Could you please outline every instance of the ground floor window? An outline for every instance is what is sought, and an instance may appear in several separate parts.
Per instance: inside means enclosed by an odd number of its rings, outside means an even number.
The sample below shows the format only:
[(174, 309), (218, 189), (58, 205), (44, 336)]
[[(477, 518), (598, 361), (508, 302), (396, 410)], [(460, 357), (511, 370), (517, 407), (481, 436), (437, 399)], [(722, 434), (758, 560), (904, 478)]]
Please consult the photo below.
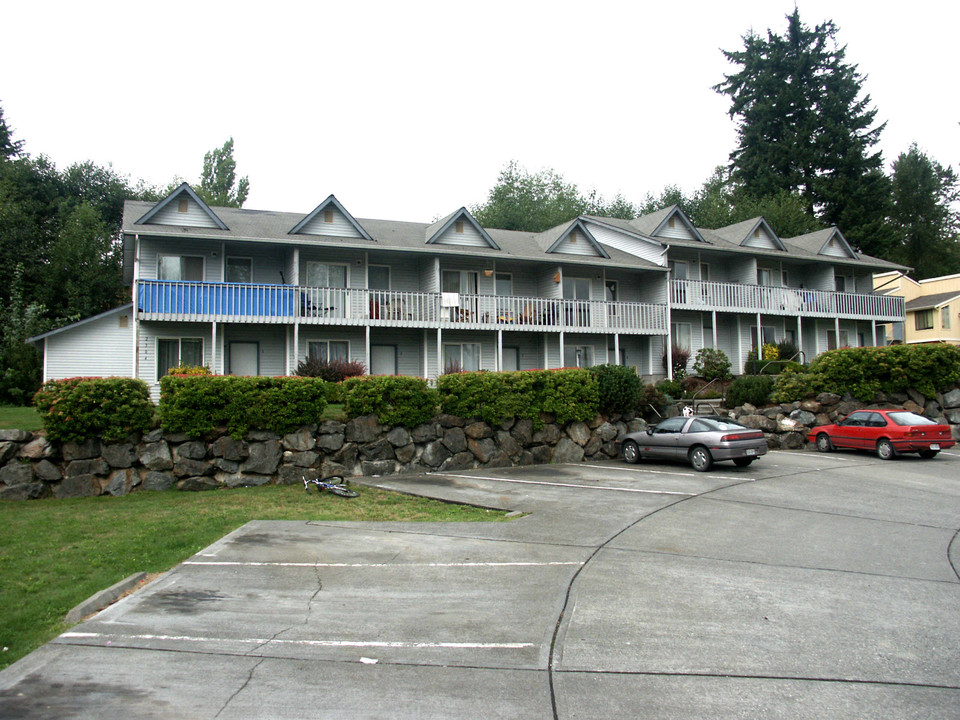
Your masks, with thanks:
[(309, 341), (307, 344), (307, 351), (308, 357), (312, 357), (321, 361), (326, 362), (334, 360), (338, 360), (349, 361), (349, 341), (330, 341)]
[(839, 347), (850, 347), (849, 336), (849, 330), (840, 330), (839, 337), (840, 345), (837, 344), (837, 334), (835, 330), (827, 330), (827, 342), (828, 350), (833, 350)]
[[(775, 329), (773, 326), (762, 326), (762, 344), (776, 344)], [(756, 349), (758, 344), (758, 330), (757, 326), (751, 326), (751, 344), (754, 349)]]
[(481, 353), (481, 347), (479, 343), (461, 343), (457, 344), (444, 344), (443, 373), (460, 372), (480, 371)]
[(934, 313), (933, 309), (929, 309), (915, 312), (915, 330), (925, 330), (933, 328), (934, 318)]
[(575, 367), (586, 368), (594, 365), (594, 347), (589, 345), (581, 346), (576, 346), (566, 345), (564, 348), (564, 367)]
[(674, 346), (683, 348), (689, 352), (692, 347), (692, 335), (690, 323), (671, 323), (671, 341)]
[(203, 341), (199, 338), (179, 338), (175, 339), (157, 339), (157, 378), (165, 376), (171, 368), (183, 365), (198, 366), (203, 365)]

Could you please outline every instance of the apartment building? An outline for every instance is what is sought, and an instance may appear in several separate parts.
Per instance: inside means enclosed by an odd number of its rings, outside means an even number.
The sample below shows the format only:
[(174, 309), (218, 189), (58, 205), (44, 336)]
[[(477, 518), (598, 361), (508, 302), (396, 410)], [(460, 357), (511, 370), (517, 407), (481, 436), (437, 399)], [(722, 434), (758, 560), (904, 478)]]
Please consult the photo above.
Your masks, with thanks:
[(883, 327), (888, 342), (898, 341), (910, 344), (943, 342), (960, 346), (960, 273), (916, 281), (896, 271), (875, 274), (874, 279), (874, 288), (877, 293), (903, 298), (905, 302), (905, 321), (901, 324), (895, 322)]

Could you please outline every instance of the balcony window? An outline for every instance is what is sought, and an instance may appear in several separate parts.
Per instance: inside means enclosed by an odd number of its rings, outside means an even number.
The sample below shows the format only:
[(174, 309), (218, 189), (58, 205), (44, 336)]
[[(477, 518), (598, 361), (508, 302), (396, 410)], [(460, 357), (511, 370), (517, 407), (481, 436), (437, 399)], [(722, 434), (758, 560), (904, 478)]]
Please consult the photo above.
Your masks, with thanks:
[(232, 283), (252, 283), (252, 258), (226, 257), (225, 274), (225, 281)]
[(181, 281), (202, 282), (204, 275), (204, 258), (200, 256), (183, 256), (161, 255), (159, 259), (158, 275), (160, 280), (177, 282)]
[(683, 348), (689, 352), (692, 348), (692, 334), (691, 323), (671, 323), (671, 341), (674, 346)]
[(349, 361), (349, 341), (309, 341), (307, 344), (308, 356), (312, 357), (324, 362), (335, 360)]
[(946, 330), (951, 328), (950, 310), (950, 306), (946, 306), (941, 309), (941, 321), (942, 329)]
[(306, 281), (308, 287), (339, 288), (347, 288), (347, 266), (308, 261), (306, 264)]
[(768, 287), (773, 285), (774, 274), (772, 270), (767, 268), (758, 268), (757, 273), (757, 284), (763, 286)]
[(170, 369), (182, 365), (199, 366), (203, 364), (203, 341), (199, 338), (180, 338), (176, 339), (157, 339), (157, 378), (167, 375)]
[(390, 291), (390, 266), (370, 265), (368, 268), (368, 288), (372, 290)]
[(513, 284), (512, 275), (507, 273), (496, 273), (495, 278), (495, 294), (499, 296), (513, 296)]
[(688, 279), (688, 264), (683, 261), (670, 261), (668, 263), (671, 275), (673, 279), (682, 280)]
[(928, 309), (915, 312), (915, 329), (919, 331), (924, 330), (932, 329), (934, 325), (934, 309)]

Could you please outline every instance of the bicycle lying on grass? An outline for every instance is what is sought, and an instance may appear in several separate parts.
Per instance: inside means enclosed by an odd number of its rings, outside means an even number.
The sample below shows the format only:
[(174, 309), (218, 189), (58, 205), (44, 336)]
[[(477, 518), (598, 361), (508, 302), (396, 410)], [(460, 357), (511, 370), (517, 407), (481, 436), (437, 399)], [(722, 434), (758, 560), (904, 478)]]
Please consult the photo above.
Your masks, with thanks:
[(308, 478), (304, 475), (303, 480), (305, 491), (309, 493), (309, 488), (311, 484), (317, 486), (318, 494), (324, 490), (327, 490), (342, 497), (353, 498), (358, 496), (357, 492), (347, 487), (347, 483), (342, 476), (331, 476), (327, 481), (316, 478)]

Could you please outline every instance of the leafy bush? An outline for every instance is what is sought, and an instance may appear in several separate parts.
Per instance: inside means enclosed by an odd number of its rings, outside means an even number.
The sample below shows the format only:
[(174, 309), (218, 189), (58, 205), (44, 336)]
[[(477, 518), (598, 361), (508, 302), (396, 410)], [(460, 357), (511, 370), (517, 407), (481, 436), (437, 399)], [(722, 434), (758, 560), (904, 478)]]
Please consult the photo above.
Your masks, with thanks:
[(778, 359), (799, 361), (800, 357), (802, 357), (799, 353), (799, 348), (792, 342), (788, 340), (781, 340), (777, 345)]
[(168, 432), (181, 432), (193, 437), (201, 437), (220, 427), (225, 427), (233, 437), (239, 438), (250, 429), (263, 430), (284, 434), (291, 432), (304, 425), (319, 423), (327, 404), (325, 382), (315, 378), (282, 377), (188, 376), (167, 375), (161, 379), (160, 415), (162, 428)]
[(152, 427), (155, 408), (150, 399), (149, 389), (143, 381), (130, 378), (75, 378), (47, 381), (34, 396), (34, 403), (50, 440), (83, 442), (87, 437), (100, 437), (106, 440), (120, 441), (132, 433), (145, 432)]
[(786, 403), (800, 401), (816, 395), (823, 390), (823, 380), (819, 375), (791, 367), (786, 367), (776, 380), (771, 398), (775, 403)]
[(673, 380), (662, 380), (656, 384), (656, 390), (662, 394), (667, 396), (672, 399), (679, 399), (682, 397), (683, 393), (682, 385), (680, 380), (675, 379)]
[(202, 366), (180, 365), (169, 369), (167, 374), (174, 375), (185, 375), (189, 376), (204, 375), (210, 375), (211, 373), (210, 369), (206, 366)]
[(338, 383), (347, 378), (363, 375), (365, 371), (365, 364), (359, 361), (351, 361), (343, 359), (321, 359), (311, 355), (304, 360), (299, 362), (295, 375), (303, 377), (310, 377), (319, 378), (327, 382)]
[[(686, 377), (687, 371), (686, 371), (690, 356), (690, 352), (687, 348), (675, 345), (671, 345), (671, 349), (673, 372), (673, 379), (681, 380)], [(662, 357), (662, 365), (665, 370), (667, 369), (667, 356), (665, 351)]]
[(637, 408), (642, 382), (634, 369), (626, 366), (607, 364), (590, 367), (589, 372), (597, 379), (598, 387), (599, 411), (604, 414), (633, 412)]
[(592, 419), (599, 409), (598, 381), (589, 370), (571, 368), (549, 371), (537, 370), (513, 372), (476, 372), (444, 375), (437, 379), (442, 412), (466, 418), (479, 418), (489, 423), (498, 423), (509, 417), (524, 417), (532, 419), (536, 427), (541, 425), (540, 413), (553, 413), (559, 423)]
[(777, 345), (772, 343), (763, 343), (762, 350), (763, 360), (767, 361), (780, 359), (779, 351)]
[(731, 363), (727, 355), (721, 349), (704, 347), (698, 350), (693, 367), (694, 372), (709, 381), (714, 379), (725, 380), (730, 377), (730, 373)]
[(349, 419), (372, 414), (376, 414), (380, 423), (388, 425), (398, 425), (413, 427), (427, 421), (436, 414), (438, 402), (437, 391), (430, 388), (422, 377), (399, 376), (366, 376), (350, 378), (343, 383), (345, 411)]
[(731, 408), (747, 403), (757, 406), (762, 406), (768, 402), (773, 388), (773, 379), (767, 375), (753, 376), (748, 375), (739, 377), (732, 382), (726, 393), (726, 401), (727, 407)]
[(880, 390), (887, 393), (902, 392), (912, 387), (927, 397), (933, 397), (937, 391), (947, 389), (960, 381), (960, 347), (943, 344), (903, 345), (881, 347), (845, 348), (826, 352), (812, 362), (809, 369), (822, 379), (824, 390), (841, 394), (848, 392), (861, 401), (871, 402)]
[(645, 409), (648, 406), (652, 406), (659, 412), (662, 408), (668, 404), (668, 398), (654, 384), (644, 384), (641, 389), (638, 400), (638, 404), (641, 410)]

